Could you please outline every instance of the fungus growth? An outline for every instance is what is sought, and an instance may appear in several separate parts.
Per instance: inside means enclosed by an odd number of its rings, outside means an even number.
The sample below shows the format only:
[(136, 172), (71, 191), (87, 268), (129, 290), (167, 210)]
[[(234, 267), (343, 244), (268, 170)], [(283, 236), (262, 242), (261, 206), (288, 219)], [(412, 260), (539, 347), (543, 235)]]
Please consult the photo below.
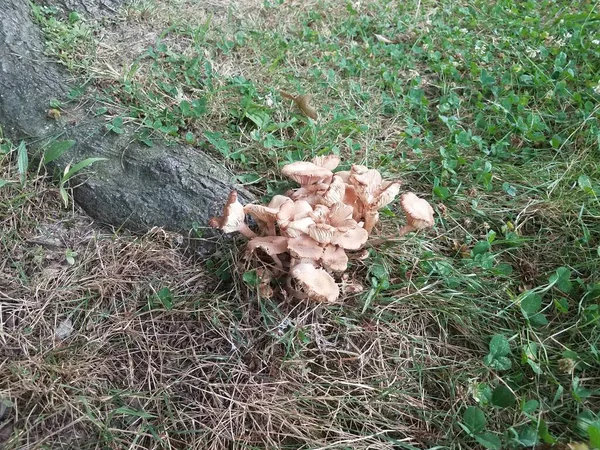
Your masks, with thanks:
[[(341, 160), (335, 155), (315, 157), (311, 162), (295, 162), (282, 167), (282, 174), (300, 184), (299, 188), (290, 191), (283, 195), (275, 195), (268, 205), (248, 204), (244, 206), (240, 204), (235, 191), (230, 194), (222, 216), (210, 219), (209, 225), (226, 233), (240, 232), (249, 239), (246, 248), (246, 257), (264, 263), (256, 272), (260, 272), (259, 292), (264, 296), (275, 295), (270, 283), (278, 278), (284, 278), (288, 294), (299, 299), (307, 299), (320, 302), (334, 302), (339, 298), (340, 290), (335, 278), (347, 270), (349, 258), (346, 251), (357, 251), (362, 249), (379, 219), (379, 210), (393, 202), (400, 191), (400, 181), (385, 181), (377, 170), (360, 165), (352, 165), (351, 170), (334, 172)], [(399, 235), (432, 227), (434, 223), (433, 209), (427, 201), (410, 192), (401, 195), (400, 204), (406, 216), (407, 224), (401, 228)], [(258, 235), (245, 224), (245, 215), (249, 215), (256, 221)]]

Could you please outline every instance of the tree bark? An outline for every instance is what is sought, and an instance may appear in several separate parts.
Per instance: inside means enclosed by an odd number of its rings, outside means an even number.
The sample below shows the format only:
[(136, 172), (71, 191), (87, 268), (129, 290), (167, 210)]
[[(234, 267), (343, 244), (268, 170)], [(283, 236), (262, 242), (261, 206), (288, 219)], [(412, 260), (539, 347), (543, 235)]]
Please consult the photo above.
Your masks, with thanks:
[[(84, 111), (69, 111), (69, 122), (47, 118), (50, 100), (64, 98), (70, 89), (68, 73), (43, 55), (43, 38), (37, 26), (32, 22), (28, 2), (21, 0), (0, 0), (0, 121), (5, 135), (13, 140), (25, 139), (32, 150), (51, 139), (73, 139), (76, 143), (73, 148), (56, 161), (57, 170), (63, 170), (68, 165), (90, 157), (104, 157), (109, 159), (92, 165), (92, 173), (85, 182), (74, 190), (75, 200), (90, 216), (104, 223), (141, 232), (155, 226), (178, 232), (188, 232), (194, 221), (205, 227), (209, 218), (220, 213), (228, 193), (236, 187), (231, 183), (232, 177), (217, 161), (196, 149), (187, 146), (159, 144), (152, 148), (141, 146), (129, 132), (119, 135), (106, 131), (103, 121)], [(44, 0), (48, 4), (94, 16), (114, 12), (123, 0)], [(252, 196), (238, 187), (242, 201), (250, 201)]]

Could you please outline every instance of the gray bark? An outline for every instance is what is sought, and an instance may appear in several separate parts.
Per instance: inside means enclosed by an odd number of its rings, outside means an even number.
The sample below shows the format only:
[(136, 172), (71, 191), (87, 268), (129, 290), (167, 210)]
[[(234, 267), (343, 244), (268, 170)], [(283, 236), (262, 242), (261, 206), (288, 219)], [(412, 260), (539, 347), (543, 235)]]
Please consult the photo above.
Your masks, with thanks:
[[(127, 133), (120, 135), (107, 132), (102, 121), (86, 114), (81, 115), (74, 124), (62, 124), (47, 117), (50, 99), (63, 98), (69, 89), (68, 76), (61, 68), (43, 56), (43, 41), (40, 31), (31, 19), (28, 2), (21, 0), (0, 0), (0, 121), (5, 135), (14, 140), (26, 139), (32, 148), (55, 137), (76, 140), (76, 145), (56, 162), (58, 170), (63, 170), (67, 164), (77, 162), (89, 157), (104, 157), (110, 159), (95, 164), (85, 183), (74, 190), (75, 200), (90, 216), (104, 223), (141, 232), (155, 226), (178, 232), (188, 232), (194, 220), (204, 227), (211, 216), (219, 214), (229, 192), (236, 187), (231, 182), (232, 176), (214, 159), (194, 148), (176, 145), (159, 144), (150, 149), (138, 143)], [(113, 11), (123, 0), (46, 0), (46, 4), (52, 4), (87, 14), (100, 14)], [(243, 201), (249, 201), (252, 195), (237, 187)]]

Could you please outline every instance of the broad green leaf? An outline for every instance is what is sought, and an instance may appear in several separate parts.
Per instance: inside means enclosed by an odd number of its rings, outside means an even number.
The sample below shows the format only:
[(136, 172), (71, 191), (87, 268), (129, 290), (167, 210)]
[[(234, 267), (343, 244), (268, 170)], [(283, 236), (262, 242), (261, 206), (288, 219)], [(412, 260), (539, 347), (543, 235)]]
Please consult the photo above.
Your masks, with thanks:
[(244, 282), (250, 286), (254, 287), (259, 285), (260, 283), (260, 279), (258, 275), (256, 270), (251, 270), (253, 271), (248, 271), (243, 274), (242, 278)]
[(490, 243), (487, 241), (481, 241), (476, 243), (471, 252), (473, 256), (483, 254), (489, 251), (491, 247)]
[(490, 432), (486, 432), (479, 434), (475, 435), (474, 437), (481, 445), (487, 449), (492, 450), (501, 450), (501, 442), (498, 436)]
[(173, 296), (169, 288), (165, 287), (161, 289), (158, 291), (157, 296), (166, 310), (172, 310), (173, 306)]
[(490, 354), (494, 356), (507, 356), (510, 352), (510, 346), (509, 342), (505, 336), (499, 334), (494, 336), (493, 336), (490, 342), (489, 346)]
[(43, 163), (46, 165), (62, 156), (64, 153), (72, 148), (76, 142), (75, 140), (68, 140), (64, 141), (56, 141), (50, 144), (46, 149), (44, 153)]
[(537, 410), (539, 406), (539, 402), (537, 400), (533, 399), (529, 400), (523, 404), (521, 410), (525, 413), (531, 414)]
[(478, 433), (484, 429), (486, 424), (486, 419), (484, 414), (482, 410), (478, 407), (470, 406), (465, 411), (463, 415), (463, 422), (470, 432), (474, 434)]
[(589, 193), (593, 192), (592, 184), (590, 179), (588, 176), (581, 174), (578, 179), (578, 184), (579, 186), (584, 192)]
[(518, 434), (517, 440), (522, 446), (526, 447), (530, 447), (534, 446), (539, 443), (539, 441), (537, 429), (532, 426), (528, 425), (518, 426), (514, 431)]
[[(484, 360), (485, 364), (490, 367), (499, 370), (507, 370), (512, 367), (512, 363), (510, 359), (506, 357), (502, 356), (491, 357), (489, 354)], [(489, 360), (486, 358), (490, 357)]]
[(63, 184), (83, 169), (95, 163), (100, 161), (107, 160), (107, 158), (94, 157), (92, 158), (88, 158), (78, 163), (73, 166), (66, 172), (61, 181)]
[(549, 277), (549, 282), (551, 285), (555, 285), (562, 291), (567, 293), (572, 290), (572, 284), (570, 279), (571, 277), (571, 272), (568, 268), (564, 267), (559, 267), (553, 275)]
[(526, 318), (529, 318), (539, 312), (541, 308), (542, 300), (541, 296), (537, 294), (529, 292), (522, 298), (521, 303), (521, 308), (523, 313)]
[(222, 133), (218, 132), (204, 132), (204, 135), (209, 142), (221, 153), (224, 157), (229, 158), (231, 153), (229, 145), (227, 141), (222, 137)]
[(594, 424), (589, 426), (587, 430), (591, 447), (591, 448), (600, 449), (600, 423), (596, 423)]
[(553, 301), (555, 307), (558, 312), (563, 313), (567, 313), (569, 308), (568, 300), (566, 298), (562, 297), (563, 298), (558, 298)]
[(515, 397), (511, 390), (507, 387), (503, 385), (499, 385), (493, 390), (492, 395), (492, 404), (499, 407), (504, 408), (514, 405), (515, 401)]

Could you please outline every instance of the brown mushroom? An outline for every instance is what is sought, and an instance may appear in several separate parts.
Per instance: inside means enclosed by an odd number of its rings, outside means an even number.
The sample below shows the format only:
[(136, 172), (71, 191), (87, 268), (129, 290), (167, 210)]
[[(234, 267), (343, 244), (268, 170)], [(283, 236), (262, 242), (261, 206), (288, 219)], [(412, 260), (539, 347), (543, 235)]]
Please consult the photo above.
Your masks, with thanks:
[(246, 247), (246, 251), (247, 255), (251, 255), (258, 249), (262, 250), (265, 253), (272, 258), (275, 264), (281, 272), (283, 269), (283, 265), (280, 259), (277, 255), (287, 252), (287, 246), (288, 238), (283, 236), (265, 236), (263, 237), (255, 237), (249, 241)]
[(238, 200), (237, 192), (234, 190), (229, 194), (228, 199), (224, 208), (224, 214), (220, 217), (214, 217), (209, 220), (209, 227), (221, 229), (225, 233), (231, 233), (238, 231), (245, 236), (249, 238), (253, 238), (257, 235), (249, 228), (245, 222), (245, 216), (244, 207)]
[(296, 200), (298, 201), (288, 202), (282, 204), (276, 217), (277, 219), (277, 223), (282, 230), (286, 228), (290, 222), (308, 217), (313, 210), (312, 206), (304, 200)]
[(254, 218), (259, 226), (260, 229), (266, 231), (266, 234), (270, 236), (275, 236), (276, 232), (275, 225), (279, 208), (272, 208), (267, 206), (255, 204), (248, 204), (244, 206), (244, 212)]
[(377, 170), (372, 169), (359, 165), (353, 165), (349, 178), (349, 182), (353, 185), (357, 196), (360, 201), (360, 208), (365, 221), (364, 228), (370, 233), (378, 221), (379, 217), (378, 209), (382, 208), (391, 202), (399, 192), (400, 182), (383, 182), (381, 175)]
[(319, 156), (312, 158), (312, 163), (318, 166), (323, 167), (329, 170), (333, 170), (340, 164), (341, 158), (333, 153), (328, 155)]
[(338, 286), (333, 278), (323, 268), (315, 268), (311, 263), (301, 263), (294, 266), (290, 271), (290, 280), (294, 280), (297, 287), (296, 292), (302, 294), (310, 300), (322, 302), (334, 302), (338, 299), (340, 291)]
[(314, 220), (310, 217), (307, 217), (300, 219), (289, 222), (281, 231), (289, 237), (297, 237), (303, 234), (309, 234), (309, 229), (315, 224)]
[(399, 233), (402, 236), (412, 231), (416, 231), (434, 226), (434, 211), (430, 204), (424, 199), (420, 198), (410, 191), (402, 195), (400, 203), (405, 213), (408, 224), (402, 227)]
[(323, 249), (317, 242), (307, 235), (302, 235), (295, 238), (290, 238), (287, 244), (287, 248), (291, 256), (298, 259), (307, 258), (316, 261), (320, 259), (323, 253)]
[(347, 269), (348, 261), (348, 257), (345, 252), (343, 248), (331, 244), (326, 246), (321, 257), (321, 261), (324, 268), (330, 271), (337, 272), (342, 272)]
[(330, 179), (333, 175), (330, 170), (316, 165), (310, 162), (302, 161), (295, 162), (285, 165), (282, 169), (282, 174), (297, 182), (302, 186), (306, 186), (324, 181)]
[(331, 244), (339, 246), (347, 250), (357, 250), (361, 248), (366, 242), (368, 238), (368, 233), (362, 226), (357, 226), (357, 227), (346, 232), (342, 234), (337, 235), (332, 239)]

